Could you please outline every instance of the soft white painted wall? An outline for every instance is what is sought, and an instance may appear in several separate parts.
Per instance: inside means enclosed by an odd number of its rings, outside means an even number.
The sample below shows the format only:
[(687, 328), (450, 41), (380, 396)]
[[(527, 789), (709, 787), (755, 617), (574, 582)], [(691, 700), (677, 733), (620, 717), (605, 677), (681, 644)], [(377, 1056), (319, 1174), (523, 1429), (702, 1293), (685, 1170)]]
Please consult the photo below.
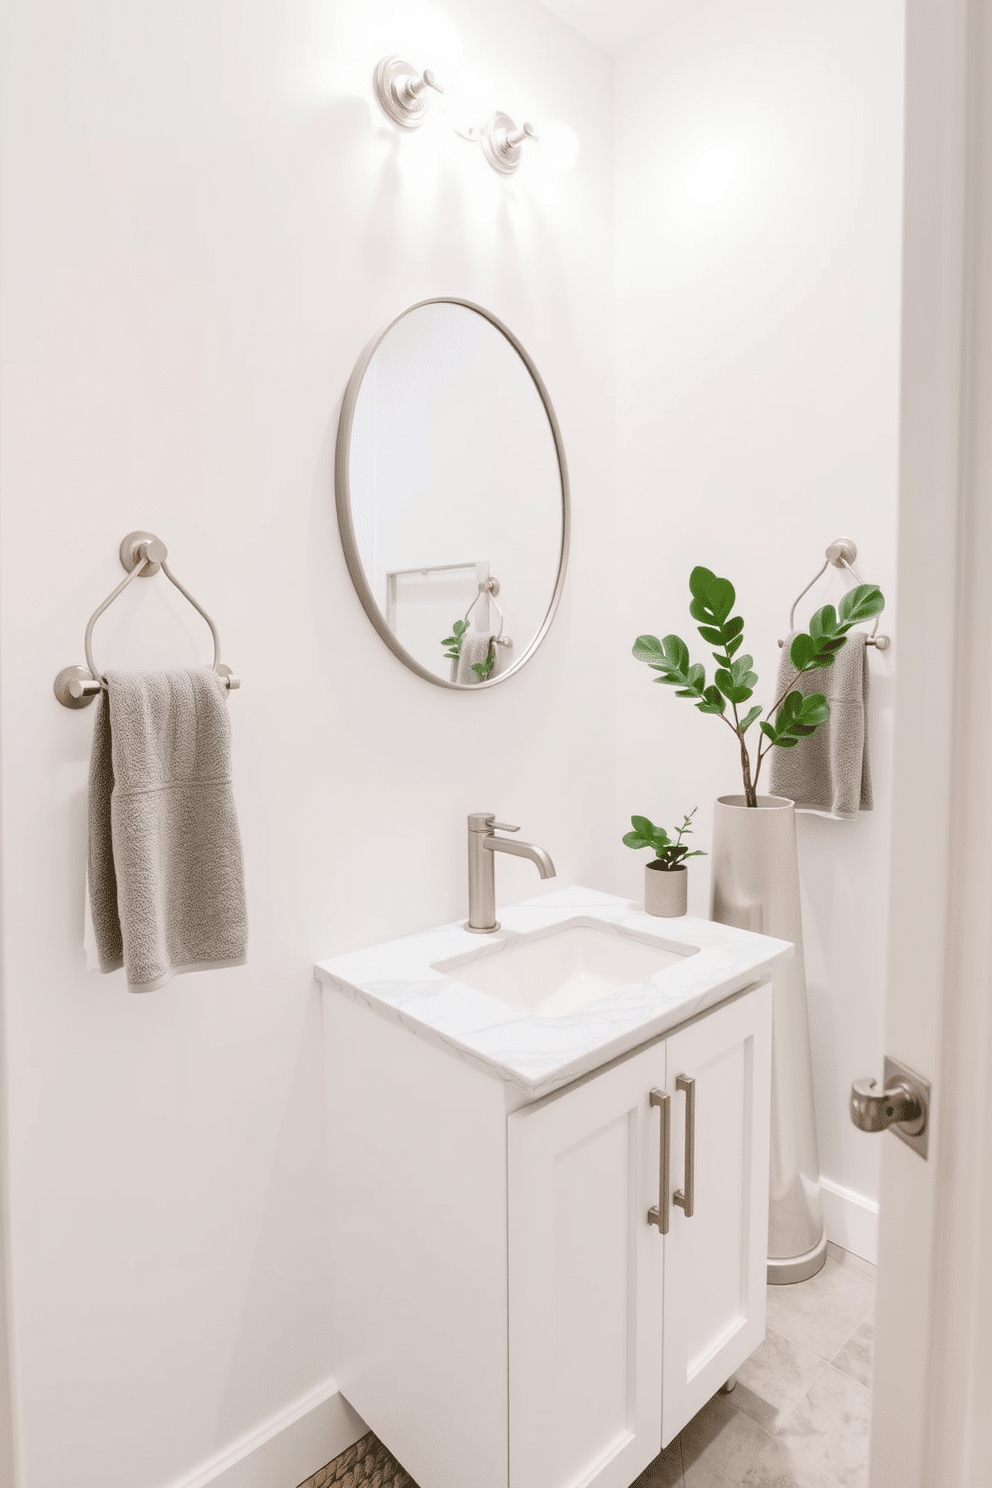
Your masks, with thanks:
[[(319, 1386), (335, 1365), (326, 1319), (320, 1009), (310, 970), (314, 959), (463, 914), (466, 812), (489, 807), (552, 851), (561, 878), (611, 888), (614, 780), (611, 66), (603, 55), (530, 0), (446, 0), (247, 0), (11, 0), (3, 19), (3, 897), (13, 1298), (22, 1488), (150, 1488), (183, 1482), (206, 1460)], [(347, 577), (333, 517), (332, 452), (341, 393), (366, 339), (406, 304), (432, 294), (458, 294), (490, 306), (528, 346), (555, 400), (569, 456), (575, 513), (572, 561), (560, 616), (534, 662), (507, 687), (472, 696), (437, 691), (404, 670), (369, 626)], [(141, 525), (167, 540), (176, 571), (213, 613), (243, 689), (230, 700), (251, 917), (248, 968), (182, 979), (147, 997), (128, 996), (121, 978), (85, 974), (81, 947), (86, 773), (92, 715), (61, 710), (50, 693), (54, 673), (80, 657), (86, 618), (119, 579), (118, 540)], [(581, 130), (581, 157), (570, 175), (543, 177), (535, 161), (505, 182), (434, 117), (419, 133), (404, 137), (376, 114), (368, 83), (379, 55), (404, 50), (448, 80), (456, 64), (453, 27), (482, 101), (534, 119), (567, 119)], [(104, 666), (197, 662), (208, 656), (204, 627), (160, 581), (142, 582), (98, 624), (94, 649)], [(500, 899), (539, 890), (531, 864), (500, 860)]]
[[(732, 578), (761, 684), (756, 698), (768, 705), (791, 603), (822, 562), (825, 545), (838, 534), (856, 538), (862, 575), (881, 584), (889, 601), (883, 627), (897, 637), (892, 652), (871, 656), (874, 811), (854, 824), (798, 819), (816, 1104), (823, 1177), (873, 1204), (878, 1197), (879, 1145), (851, 1128), (846, 1107), (852, 1077), (881, 1071), (890, 818), (893, 678), (899, 655), (894, 589), (896, 530), (903, 38), (901, 1), (713, 0), (662, 29), (654, 47), (630, 52), (618, 65), (619, 486), (622, 652), (639, 632), (694, 637), (693, 654), (713, 665), (688, 616), (687, 571), (698, 562)], [(698, 802), (696, 843), (709, 846), (712, 797), (742, 788), (733, 739), (716, 720), (698, 714), (631, 658), (619, 669), (619, 833), (631, 811), (668, 823)], [(827, 1199), (833, 1238), (864, 1252), (874, 1241), (870, 1210)], [(692, 866), (690, 909), (708, 912), (708, 868), (704, 858)], [(643, 857), (618, 849), (619, 883), (637, 893)], [(832, 570), (800, 613), (837, 598), (845, 586)]]

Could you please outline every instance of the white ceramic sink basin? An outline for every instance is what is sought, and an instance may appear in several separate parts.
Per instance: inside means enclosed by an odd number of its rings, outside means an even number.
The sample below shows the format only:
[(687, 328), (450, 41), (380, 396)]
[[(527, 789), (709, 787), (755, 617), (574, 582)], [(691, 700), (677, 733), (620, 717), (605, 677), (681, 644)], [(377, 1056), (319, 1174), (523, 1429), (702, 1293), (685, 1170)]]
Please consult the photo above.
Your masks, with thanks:
[(433, 964), (433, 968), (512, 1007), (523, 1008), (542, 1018), (561, 1018), (632, 985), (643, 984), (658, 973), (694, 954), (697, 948), (658, 943), (622, 935), (608, 927), (568, 925), (469, 957), (458, 957)]
[(499, 909), (503, 929), (490, 936), (471, 935), (460, 921), (321, 961), (314, 970), (330, 995), (345, 995), (533, 1098), (541, 1097), (770, 975), (772, 966), (793, 952), (787, 943), (688, 916), (670, 922), (651, 917), (630, 901), (575, 885)]

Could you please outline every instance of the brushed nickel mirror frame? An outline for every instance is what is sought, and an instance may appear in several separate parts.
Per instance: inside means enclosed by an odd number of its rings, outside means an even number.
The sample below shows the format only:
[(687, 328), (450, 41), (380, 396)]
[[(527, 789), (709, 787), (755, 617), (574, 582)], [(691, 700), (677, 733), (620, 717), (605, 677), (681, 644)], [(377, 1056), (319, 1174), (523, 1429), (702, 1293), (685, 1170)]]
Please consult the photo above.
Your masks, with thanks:
[[(358, 597), (377, 632), (397, 658), (412, 671), (435, 686), (468, 693), (481, 692), (508, 680), (532, 657), (549, 630), (558, 607), (565, 580), (570, 542), (570, 497), (568, 473), (562, 436), (550, 395), (532, 359), (517, 337), (491, 312), (476, 303), (456, 297), (430, 297), (407, 307), (372, 338), (361, 354), (345, 390), (338, 427), (335, 455), (335, 496), (339, 529), (347, 566)], [(350, 467), (352, 432), (357, 401), (366, 372), (380, 344), (397, 323), (416, 310), (435, 304), (458, 305), (483, 317), (510, 343), (524, 364), (541, 399), (555, 446), (561, 489), (562, 535), (558, 569), (551, 599), (541, 625), (527, 647), (506, 671), (478, 684), (454, 683), (426, 669), (401, 643), (389, 627), (371, 589), (361, 561), (351, 510)]]

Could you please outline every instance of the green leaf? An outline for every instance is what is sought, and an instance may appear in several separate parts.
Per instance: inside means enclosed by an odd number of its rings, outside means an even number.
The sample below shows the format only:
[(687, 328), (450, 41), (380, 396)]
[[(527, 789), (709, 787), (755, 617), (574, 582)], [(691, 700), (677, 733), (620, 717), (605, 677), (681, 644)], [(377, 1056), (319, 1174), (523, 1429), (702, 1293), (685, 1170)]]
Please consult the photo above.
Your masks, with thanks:
[(804, 695), (798, 691), (792, 691), (785, 698), (777, 714), (775, 728), (771, 729), (763, 722), (760, 727), (775, 746), (785, 748), (795, 747), (801, 738), (811, 736), (830, 715), (829, 705), (825, 696), (821, 694)]
[(637, 637), (631, 652), (635, 659), (649, 663), (660, 659), (663, 655), (663, 649), (661, 643), (656, 637), (649, 635), (642, 635)]
[(623, 844), (632, 849), (641, 849), (653, 845), (650, 839), (645, 839), (634, 832), (627, 832), (622, 839)]
[(720, 624), (727, 620), (735, 602), (736, 596), (734, 588), (730, 581), (724, 578), (715, 578), (708, 588), (706, 596), (706, 602)]
[(648, 840), (652, 839), (656, 829), (651, 821), (647, 818), (643, 816), (632, 816), (631, 821), (632, 825), (638, 834)]
[(860, 584), (843, 596), (839, 608), (840, 620), (849, 626), (860, 623), (881, 613), (885, 603), (884, 598), (878, 586), (873, 584)]
[(837, 615), (833, 605), (825, 605), (812, 616), (809, 626), (809, 633), (814, 641), (835, 635), (837, 630)]
[(816, 649), (810, 636), (804, 633), (799, 633), (793, 639), (790, 649), (790, 658), (794, 667), (801, 673), (813, 659)]
[(697, 566), (691, 571), (689, 579), (690, 592), (694, 598), (704, 599), (710, 584), (717, 578), (711, 571), (701, 566)]
[(712, 645), (723, 645), (724, 641), (724, 634), (722, 630), (711, 626), (700, 625), (698, 629), (700, 636), (706, 641)]
[(717, 686), (711, 686), (706, 688), (702, 696), (703, 700), (696, 705), (704, 713), (718, 714), (722, 715), (726, 708), (726, 702)]
[(763, 721), (759, 726), (761, 732), (765, 735), (774, 743), (777, 737), (777, 732), (773, 725), (767, 721)]
[(830, 708), (826, 696), (819, 694), (810, 694), (804, 698), (800, 714), (802, 723), (816, 727), (827, 721), (830, 715)]
[(743, 636), (739, 634), (727, 642), (725, 649), (728, 656), (733, 657), (742, 644), (743, 640)]
[(760, 715), (762, 711), (761, 705), (754, 705), (740, 722), (739, 731), (742, 735)]

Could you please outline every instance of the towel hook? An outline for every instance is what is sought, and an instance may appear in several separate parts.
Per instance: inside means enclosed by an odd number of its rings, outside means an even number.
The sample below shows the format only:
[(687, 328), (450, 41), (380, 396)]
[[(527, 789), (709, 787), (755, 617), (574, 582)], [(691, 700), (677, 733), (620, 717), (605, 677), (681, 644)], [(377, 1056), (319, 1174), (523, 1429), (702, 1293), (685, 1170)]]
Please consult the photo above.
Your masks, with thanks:
[[(859, 584), (864, 582), (853, 565), (857, 555), (857, 547), (853, 539), (841, 537), (829, 544), (825, 551), (825, 562), (797, 597), (791, 606), (789, 620), (789, 628), (790, 634), (795, 628), (795, 612), (799, 603), (825, 572), (828, 566), (832, 565), (837, 568), (847, 570)], [(880, 616), (876, 615), (872, 630), (866, 639), (866, 645), (873, 645), (880, 651), (888, 650), (892, 642), (887, 635), (877, 635)], [(781, 648), (784, 644), (784, 640), (780, 639), (778, 643)]]
[(104, 682), (93, 657), (92, 636), (96, 621), (135, 579), (151, 577), (161, 570), (206, 622), (212, 635), (214, 652), (212, 668), (229, 690), (237, 689), (241, 684), (220, 661), (220, 640), (216, 625), (206, 611), (171, 571), (167, 563), (168, 551), (166, 545), (154, 534), (144, 531), (135, 531), (126, 535), (120, 544), (119, 555), (121, 563), (127, 572), (126, 577), (98, 607), (90, 617), (84, 634), (84, 651), (87, 667), (74, 666), (66, 667), (59, 672), (54, 683), (55, 696), (63, 706), (76, 709), (88, 706), (101, 691)]
[(493, 638), (495, 643), (507, 647), (512, 646), (512, 640), (503, 634), (503, 614), (496, 598), (500, 591), (500, 584), (498, 579), (492, 577), (479, 583), (477, 592), (463, 619), (467, 621), (481, 598), (486, 595), (496, 609), (499, 620), (499, 633)]

